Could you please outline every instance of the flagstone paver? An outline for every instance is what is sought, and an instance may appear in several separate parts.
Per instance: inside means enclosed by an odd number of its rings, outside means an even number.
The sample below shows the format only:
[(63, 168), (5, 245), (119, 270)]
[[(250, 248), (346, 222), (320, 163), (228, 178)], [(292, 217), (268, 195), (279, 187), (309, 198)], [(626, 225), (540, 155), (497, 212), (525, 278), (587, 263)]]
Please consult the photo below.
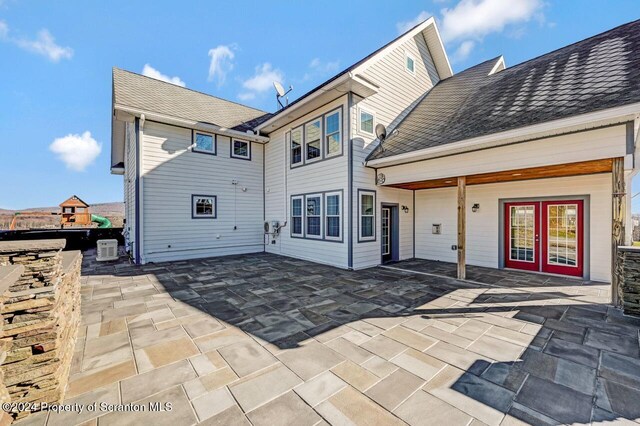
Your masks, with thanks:
[[(235, 425), (286, 424), (460, 424), (585, 423), (601, 421), (637, 422), (640, 393), (640, 320), (626, 317), (608, 305), (608, 285), (526, 273), (468, 267), (471, 283), (445, 277), (456, 270), (447, 264), (413, 260), (361, 271), (348, 271), (288, 258), (259, 254), (135, 266), (119, 262), (100, 264), (87, 252), (83, 266), (82, 319), (65, 402), (87, 405), (98, 400), (118, 405), (172, 402), (172, 412), (89, 412), (41, 413), (26, 419), (23, 424), (171, 424)], [(419, 272), (445, 274), (440, 277)]]

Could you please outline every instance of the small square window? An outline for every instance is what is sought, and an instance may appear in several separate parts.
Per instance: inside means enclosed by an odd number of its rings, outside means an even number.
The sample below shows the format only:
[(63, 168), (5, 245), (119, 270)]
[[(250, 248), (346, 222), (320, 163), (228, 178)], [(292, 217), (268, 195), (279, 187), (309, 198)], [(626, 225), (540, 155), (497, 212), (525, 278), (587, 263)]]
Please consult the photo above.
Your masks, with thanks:
[(373, 135), (374, 131), (374, 115), (366, 110), (360, 109), (360, 131), (367, 134)]
[(250, 143), (246, 141), (234, 140), (232, 142), (231, 158), (236, 158), (250, 160), (251, 158)]
[(197, 152), (212, 154), (216, 155), (216, 146), (215, 135), (206, 133), (198, 132), (194, 132), (193, 141), (193, 146), (192, 151)]
[(407, 52), (405, 55), (406, 59), (405, 66), (406, 64), (406, 70), (412, 74), (415, 74), (415, 59), (411, 54)]
[(199, 218), (217, 218), (217, 197), (210, 195), (192, 195), (192, 218), (196, 219)]

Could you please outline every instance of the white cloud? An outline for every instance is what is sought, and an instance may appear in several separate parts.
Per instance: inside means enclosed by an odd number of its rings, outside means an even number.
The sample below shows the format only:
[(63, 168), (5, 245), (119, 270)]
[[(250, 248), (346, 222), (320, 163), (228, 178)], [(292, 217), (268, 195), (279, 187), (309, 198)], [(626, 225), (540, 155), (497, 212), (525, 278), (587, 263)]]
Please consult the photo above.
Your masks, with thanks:
[(171, 77), (162, 73), (148, 64), (145, 64), (141, 73), (145, 76), (159, 80), (179, 86), (186, 87), (185, 82), (181, 80), (178, 76)]
[(434, 15), (426, 11), (421, 11), (416, 17), (411, 20), (407, 21), (399, 22), (396, 25), (398, 34), (402, 34)]
[(242, 100), (243, 101), (247, 101), (255, 99), (256, 96), (255, 93), (249, 92), (243, 92), (239, 94), (238, 95), (238, 99)]
[(55, 43), (55, 40), (51, 33), (46, 29), (42, 29), (35, 40), (23, 39), (17, 39), (13, 40), (17, 45), (25, 50), (47, 57), (50, 61), (57, 62), (62, 59), (70, 59), (73, 55), (73, 49), (69, 47), (63, 47)]
[(542, 0), (462, 0), (451, 9), (446, 8), (442, 9), (442, 23), (441, 27), (443, 39), (447, 42), (457, 40), (474, 38), (478, 39), (491, 33), (500, 32), (509, 24), (529, 21), (533, 18), (540, 15), (543, 4)]
[(60, 160), (64, 162), (69, 169), (76, 171), (83, 171), (97, 158), (101, 151), (102, 147), (91, 135), (90, 131), (85, 131), (82, 135), (76, 134), (70, 134), (64, 137), (55, 139), (48, 148), (57, 155)]
[(0, 39), (6, 39), (8, 35), (9, 30), (8, 26), (5, 21), (0, 20)]
[(465, 60), (469, 56), (473, 50), (475, 46), (475, 41), (468, 40), (461, 43), (460, 45), (456, 50), (453, 55), (452, 61), (457, 62)]
[(235, 55), (233, 51), (234, 46), (220, 45), (209, 50), (208, 54), (211, 58), (210, 63), (208, 77), (208, 81), (217, 80), (219, 86), (225, 83), (227, 73), (233, 69), (233, 65), (232, 61)]
[(319, 58), (315, 58), (308, 64), (309, 71), (305, 73), (302, 79), (303, 82), (322, 77), (331, 74), (335, 74), (339, 70), (340, 64), (339, 60), (324, 62)]
[(256, 67), (254, 76), (246, 80), (242, 84), (242, 86), (249, 91), (256, 92), (263, 92), (270, 89), (274, 81), (282, 82), (284, 77), (282, 72), (278, 69), (274, 69), (271, 64), (267, 62)]

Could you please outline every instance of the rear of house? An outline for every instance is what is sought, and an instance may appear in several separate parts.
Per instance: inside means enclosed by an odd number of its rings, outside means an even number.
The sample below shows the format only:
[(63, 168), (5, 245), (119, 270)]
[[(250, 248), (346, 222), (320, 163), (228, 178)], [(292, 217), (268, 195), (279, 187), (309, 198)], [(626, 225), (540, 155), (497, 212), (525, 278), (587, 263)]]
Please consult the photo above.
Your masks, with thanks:
[(116, 69), (114, 75), (113, 172), (124, 174), (128, 240), (133, 256), (139, 263), (265, 251), (355, 270), (412, 257), (458, 263), (459, 277), (464, 278), (466, 264), (500, 268), (511, 268), (604, 281), (615, 279), (612, 247), (630, 241), (630, 183), (637, 170), (636, 149), (640, 125), (639, 22), (633, 22), (510, 68), (500, 56), (454, 75), (433, 19), (428, 19), (278, 112), (271, 114)]

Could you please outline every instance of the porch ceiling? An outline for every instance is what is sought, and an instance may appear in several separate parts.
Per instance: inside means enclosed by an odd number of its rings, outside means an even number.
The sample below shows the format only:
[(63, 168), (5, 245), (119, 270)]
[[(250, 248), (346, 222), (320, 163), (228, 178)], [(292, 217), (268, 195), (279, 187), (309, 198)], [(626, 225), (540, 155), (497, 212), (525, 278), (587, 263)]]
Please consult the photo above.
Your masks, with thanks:
[[(611, 173), (613, 158), (572, 163), (502, 171), (496, 172), (471, 175), (466, 176), (466, 185), (472, 185), (516, 181), (547, 178), (575, 176), (602, 173)], [(410, 182), (385, 185), (390, 187), (413, 190), (441, 188), (446, 187), (453, 187), (457, 186), (457, 176), (453, 176), (443, 178)]]

